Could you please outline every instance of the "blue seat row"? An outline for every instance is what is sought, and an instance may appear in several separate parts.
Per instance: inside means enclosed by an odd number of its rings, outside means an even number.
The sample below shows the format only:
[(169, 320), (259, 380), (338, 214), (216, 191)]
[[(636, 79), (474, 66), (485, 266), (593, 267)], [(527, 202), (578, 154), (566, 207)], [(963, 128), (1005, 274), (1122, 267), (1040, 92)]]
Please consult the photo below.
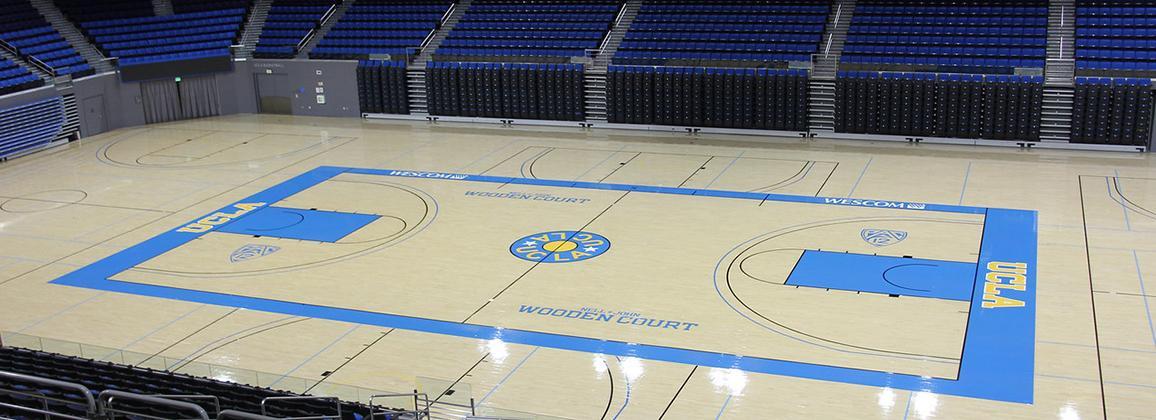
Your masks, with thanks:
[(1076, 62), (1076, 68), (1079, 70), (1111, 70), (1127, 72), (1131, 72), (1142, 71), (1147, 72), (1156, 71), (1156, 62), (1144, 61), (1119, 61), (1086, 59), (1078, 59)]
[(720, 32), (743, 33), (810, 33), (823, 34), (825, 26), (821, 24), (809, 25), (782, 25), (753, 23), (749, 24), (701, 23), (650, 23), (634, 22), (628, 31), (663, 31), (686, 32)]
[(854, 24), (895, 25), (940, 26), (1026, 26), (1047, 27), (1047, 17), (981, 17), (959, 16), (944, 17), (940, 16), (865, 16), (857, 15), (852, 18)]
[(1103, 26), (1112, 27), (1152, 27), (1156, 26), (1156, 17), (1117, 18), (1083, 17), (1076, 18), (1076, 26), (1091, 27)]
[(620, 51), (615, 54), (613, 61), (617, 63), (628, 64), (636, 64), (670, 60), (695, 60), (728, 61), (777, 62), (802, 61), (810, 61), (810, 54), (768, 53), (722, 52), (682, 52), (660, 51)]
[(1075, 77), (1075, 84), (1080, 85), (1094, 85), (1117, 86), (1134, 86), (1145, 87), (1152, 86), (1152, 79), (1146, 78), (1123, 78), (1101, 77)]
[(232, 32), (218, 32), (214, 33), (188, 36), (164, 37), (141, 39), (130, 41), (103, 43), (102, 47), (108, 50), (119, 50), (151, 47), (212, 41), (227, 41), (232, 40), (235, 34)]
[(243, 16), (231, 16), (225, 17), (208, 19), (150, 24), (144, 24), (125, 26), (111, 27), (89, 30), (88, 33), (93, 36), (135, 33), (142, 34), (146, 36), (160, 31), (164, 31), (207, 26), (212, 25), (223, 25), (228, 24), (239, 27), (243, 22)]
[(1046, 48), (1008, 48), (986, 47), (950, 46), (922, 46), (900, 45), (885, 45), (881, 46), (873, 45), (849, 44), (844, 47), (844, 54), (864, 55), (915, 56), (952, 56), (1017, 57), (1024, 58), (1035, 57), (1042, 58), (1046, 57)]
[(729, 33), (707, 32), (659, 32), (635, 31), (626, 33), (624, 40), (647, 41), (700, 41), (723, 42), (768, 42), (791, 43), (818, 43), (822, 38), (821, 34), (777, 33)]
[(1110, 16), (1114, 17), (1133, 16), (1156, 16), (1156, 7), (1107, 7), (1085, 6), (1081, 6), (1077, 8), (1077, 13), (1083, 16)]
[(1046, 60), (1018, 59), (965, 58), (957, 57), (914, 57), (880, 56), (865, 56), (851, 55), (840, 58), (843, 63), (869, 64), (879, 64), (923, 66), (968, 67), (1003, 68), (1043, 68)]
[(1010, 47), (1033, 46), (1047, 46), (1047, 39), (1042, 37), (987, 37), (943, 35), (873, 35), (853, 34), (847, 37), (847, 43), (869, 44), (934, 45), (1003, 46)]
[(494, 14), (501, 13), (507, 14), (546, 13), (573, 13), (596, 14), (616, 14), (620, 8), (616, 5), (563, 4), (535, 4), (529, 3), (527, 4), (510, 5), (486, 4), (471, 5), (470, 11), (476, 13)]
[(451, 31), (451, 37), (459, 39), (533, 39), (547, 37), (554, 39), (576, 39), (599, 40), (603, 37), (604, 33), (600, 31), (504, 31), (482, 30), (469, 30), (455, 29)]
[(829, 11), (829, 7), (825, 5), (796, 5), (774, 4), (645, 4), (641, 5), (640, 11), (648, 13), (699, 13), (722, 14), (765, 14), (769, 13), (782, 14), (819, 14), (826, 15)]
[(641, 41), (624, 41), (618, 49), (623, 50), (668, 51), (723, 51), (746, 52), (779, 52), (812, 53), (818, 50), (818, 45), (814, 43), (746, 43), (724, 42), (717, 43), (699, 42), (663, 42)]
[(645, 15), (641, 14), (635, 18), (635, 22), (642, 23), (729, 23), (792, 24), (823, 24), (828, 20), (826, 14), (809, 15), (759, 15), (739, 14), (733, 15), (711, 14), (663, 14)]
[(560, 49), (556, 48), (546, 49), (502, 48), (477, 48), (455, 47), (441, 47), (435, 53), (442, 55), (479, 56), (505, 57), (512, 56), (535, 57), (568, 57), (581, 56), (585, 54), (585, 49)]
[(467, 22), (456, 23), (454, 30), (464, 29), (475, 30), (530, 31), (543, 31), (547, 30), (570, 31), (606, 31), (609, 27), (609, 23), (583, 23), (561, 22)]
[(1047, 28), (1043, 27), (981, 27), (947, 26), (869, 25), (855, 23), (848, 30), (850, 34), (891, 34), (902, 35), (906, 34), (945, 35), (986, 36), (1014, 36), (1047, 37)]
[(1007, 16), (1048, 16), (1048, 7), (1017, 7), (995, 6), (991, 7), (983, 6), (976, 7), (946, 6), (892, 6), (870, 5), (858, 5), (854, 11), (856, 16), (867, 15), (944, 15)]
[(758, 76), (776, 76), (805, 77), (809, 76), (807, 70), (797, 69), (737, 68), (713, 68), (691, 67), (670, 67), (664, 66), (660, 67), (650, 66), (624, 65), (610, 65), (607, 70), (608, 72), (621, 73), (677, 73), (724, 74)]
[(853, 71), (837, 72), (837, 78), (866, 79), (918, 80), (956, 82), (1023, 83), (1044, 84), (1044, 76), (1007, 75), (989, 74), (930, 73), (896, 72)]
[(581, 41), (543, 37), (532, 40), (507, 40), (485, 39), (446, 39), (441, 46), (454, 47), (476, 47), (525, 49), (544, 48), (579, 49), (597, 49), (599, 45), (599, 40)]

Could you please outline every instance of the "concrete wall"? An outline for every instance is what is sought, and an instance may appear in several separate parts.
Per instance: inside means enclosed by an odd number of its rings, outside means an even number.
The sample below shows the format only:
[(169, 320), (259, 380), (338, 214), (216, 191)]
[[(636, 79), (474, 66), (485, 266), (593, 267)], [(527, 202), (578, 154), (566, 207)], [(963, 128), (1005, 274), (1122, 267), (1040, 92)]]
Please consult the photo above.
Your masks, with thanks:
[[(356, 72), (357, 63), (353, 61), (306, 60), (252, 60), (235, 62), (233, 71), (214, 74), (218, 85), (222, 115), (259, 112), (255, 78), (257, 74), (284, 74), (288, 81), (287, 91), (280, 94), (291, 98), (292, 115), (339, 117), (360, 117)], [(117, 73), (105, 73), (74, 80), (72, 86), (60, 88), (49, 86), (0, 97), (0, 109), (19, 105), (50, 97), (72, 93), (75, 97), (79, 108), (81, 132), (83, 137), (98, 135), (90, 127), (104, 127), (104, 131), (143, 125), (145, 120), (139, 82), (122, 82)], [(103, 114), (88, 113), (84, 108), (86, 101), (101, 103)], [(91, 124), (91, 118), (102, 118), (101, 124)], [(319, 102), (318, 95), (324, 95), (324, 100)]]
[[(291, 98), (293, 115), (340, 117), (360, 117), (360, 113), (356, 73), (357, 63), (353, 61), (308, 60), (254, 60), (244, 64), (237, 62), (237, 73), (241, 73), (243, 68), (248, 68), (247, 81), (237, 81), (241, 83), (247, 83), (251, 100), (252, 110), (243, 112), (257, 112), (257, 107), (254, 74), (282, 74), (288, 77), (290, 91), (283, 94)], [(319, 103), (317, 96), (324, 95), (324, 103)]]

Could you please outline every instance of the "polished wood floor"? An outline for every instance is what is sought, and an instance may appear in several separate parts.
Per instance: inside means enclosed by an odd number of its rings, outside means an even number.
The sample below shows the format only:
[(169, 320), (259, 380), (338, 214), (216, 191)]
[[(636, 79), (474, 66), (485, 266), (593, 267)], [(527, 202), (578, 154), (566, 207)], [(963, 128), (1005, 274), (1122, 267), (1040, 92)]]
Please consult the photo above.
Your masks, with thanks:
[[(1151, 418), (1156, 402), (1156, 330), (1153, 326), (1156, 271), (1156, 161), (1150, 155), (710, 135), (696, 136), (538, 127), (520, 128), (461, 124), (240, 115), (120, 130), (0, 164), (0, 329), (11, 346), (36, 336), (147, 355), (136, 362), (197, 374), (300, 391), (344, 393), (343, 384), (382, 392), (425, 392), (459, 402), (473, 399), (483, 412), (525, 418), (675, 418), (1097, 419)], [(52, 280), (315, 168), (324, 165), (459, 173), (1035, 210), (1039, 211), (1034, 403), (1023, 404), (737, 370), (428, 333), (49, 284)], [(687, 267), (704, 266), (707, 276), (735, 241), (812, 219), (863, 216), (891, 217), (887, 210), (841, 208), (810, 210), (775, 203), (765, 220), (731, 204), (685, 206), (670, 196), (632, 198), (635, 211), (615, 213), (601, 225), (615, 247), (668, 249), (628, 265), (610, 253), (585, 262), (582, 270), (536, 272), (543, 281), (519, 286), (485, 312), (461, 303), (483, 301), (507, 280), (496, 275), (522, 264), (505, 247), (522, 235), (580, 225), (585, 213), (556, 212), (550, 203), (511, 207), (499, 199), (466, 201), (460, 186), (442, 180), (407, 180), (392, 183), (429, 192), (444, 211), (418, 246), (392, 255), (388, 250), (307, 271), (279, 271), (279, 257), (307, 263), (361, 252), (411, 225), (380, 222), (354, 239), (371, 244), (336, 256), (333, 246), (297, 247), (247, 262), (249, 272), (238, 275), (227, 254), (246, 243), (221, 233), (120, 274), (116, 279), (284, 299), (297, 297), (328, 305), (576, 335), (951, 379), (957, 370), (967, 305), (936, 303), (837, 302), (826, 305), (769, 297), (763, 304), (835, 336), (930, 356), (938, 362), (895, 362), (863, 356), (834, 356), (797, 348), (771, 338), (749, 338), (744, 325), (708, 307), (720, 298), (681, 282)], [(716, 325), (709, 333), (688, 338), (653, 332), (596, 329), (516, 316), (518, 302), (568, 306), (604, 305)], [(292, 199), (297, 207), (372, 213), (385, 206), (401, 220), (421, 220), (419, 209), (395, 190), (352, 186), (375, 182), (363, 176), (346, 175)], [(903, 228), (915, 233), (900, 254), (975, 261), (982, 217), (951, 215), (946, 222), (907, 221)], [(480, 217), (509, 219), (521, 228), (509, 233), (478, 224)], [(611, 283), (609, 275), (649, 275), (655, 283), (644, 286)], [(781, 270), (782, 260), (753, 260), (754, 278)], [(431, 279), (420, 284), (374, 283), (385, 267), (400, 267), (391, 272), (398, 280)], [(619, 198), (607, 192), (577, 194), (598, 203)], [(564, 196), (568, 190), (519, 191)], [(898, 314), (868, 323), (866, 314)], [(713, 224), (688, 225), (687, 220), (714, 220)], [(663, 248), (683, 240), (691, 245)], [(677, 204), (681, 213), (663, 211)]]

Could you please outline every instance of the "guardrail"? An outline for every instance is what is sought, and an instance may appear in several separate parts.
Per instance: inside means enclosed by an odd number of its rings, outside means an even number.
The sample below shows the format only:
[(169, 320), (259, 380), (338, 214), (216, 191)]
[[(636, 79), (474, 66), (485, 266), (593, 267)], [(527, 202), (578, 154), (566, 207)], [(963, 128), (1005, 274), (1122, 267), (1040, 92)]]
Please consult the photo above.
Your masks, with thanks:
[(119, 409), (114, 406), (114, 401), (118, 399), (136, 402), (154, 406), (167, 408), (194, 414), (190, 419), (209, 420), (210, 418), (205, 410), (200, 405), (182, 401), (171, 400), (154, 396), (149, 396), (114, 390), (106, 390), (99, 393), (99, 401), (103, 413), (107, 415), (123, 415), (148, 419), (166, 420), (166, 418), (153, 416), (123, 409)]
[(0, 388), (0, 393), (30, 397), (40, 400), (43, 408), (39, 409), (1, 402), (0, 407), (4, 407), (43, 415), (47, 418), (56, 417), (77, 420), (82, 420), (99, 415), (100, 410), (89, 389), (83, 385), (67, 382), (9, 372), (0, 371), (0, 378), (6, 382), (27, 383), (72, 391), (79, 396), (83, 396), (87, 417), (78, 417), (51, 411), (47, 404), (51, 401), (75, 404), (75, 401), (48, 397), (40, 393), (31, 393), (10, 389)]

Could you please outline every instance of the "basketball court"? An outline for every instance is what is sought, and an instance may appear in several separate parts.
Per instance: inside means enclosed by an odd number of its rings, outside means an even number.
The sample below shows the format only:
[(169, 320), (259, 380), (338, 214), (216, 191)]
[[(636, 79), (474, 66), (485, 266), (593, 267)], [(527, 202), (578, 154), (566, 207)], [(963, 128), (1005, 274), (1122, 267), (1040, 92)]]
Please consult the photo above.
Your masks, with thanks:
[(195, 363), (269, 373), (267, 386), (322, 391), (318, 384), (342, 384), (389, 392), (419, 391), (527, 418), (766, 418), (966, 418), (1143, 418), (1156, 401), (1156, 333), (1144, 281), (1156, 270), (1156, 172), (1148, 155), (779, 139), (753, 143), (723, 135), (689, 136), (393, 122), (259, 116), (233, 116), (116, 131), (0, 166), (0, 331), (132, 351), (173, 360), (178, 370)]

